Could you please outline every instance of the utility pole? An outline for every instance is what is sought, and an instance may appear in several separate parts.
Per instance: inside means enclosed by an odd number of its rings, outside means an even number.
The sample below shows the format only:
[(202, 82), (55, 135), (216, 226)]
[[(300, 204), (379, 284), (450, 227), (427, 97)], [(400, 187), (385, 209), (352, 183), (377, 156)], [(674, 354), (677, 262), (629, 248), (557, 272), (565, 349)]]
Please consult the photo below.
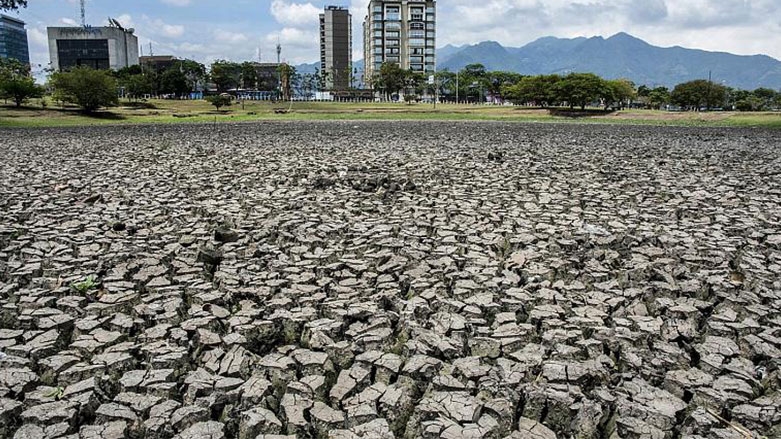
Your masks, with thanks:
[(278, 43), (276, 47), (278, 71), (278, 77), (279, 95), (280, 100), (282, 97), (282, 83), (281, 60), (281, 50), (282, 52), (281, 44), (278, 36)]
[(86, 0), (81, 0), (80, 3), (80, 7), (81, 21), (82, 27), (86, 27), (87, 26), (86, 21), (86, 9), (85, 4)]
[(706, 99), (706, 111), (710, 111), (711, 98), (712, 78), (712, 71), (709, 70), (709, 75)]
[(458, 106), (459, 100), (459, 71), (457, 71), (456, 74), (456, 103)]

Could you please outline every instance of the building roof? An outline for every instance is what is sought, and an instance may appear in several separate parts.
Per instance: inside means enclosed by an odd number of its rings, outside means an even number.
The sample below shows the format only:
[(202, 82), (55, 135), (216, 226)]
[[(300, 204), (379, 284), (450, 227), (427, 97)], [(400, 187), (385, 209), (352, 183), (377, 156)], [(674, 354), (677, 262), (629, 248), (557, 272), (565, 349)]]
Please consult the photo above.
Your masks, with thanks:
[(9, 21), (19, 25), (23, 26), (27, 23), (17, 18), (9, 16), (4, 14), (0, 14), (0, 19), (4, 20), (5, 21)]

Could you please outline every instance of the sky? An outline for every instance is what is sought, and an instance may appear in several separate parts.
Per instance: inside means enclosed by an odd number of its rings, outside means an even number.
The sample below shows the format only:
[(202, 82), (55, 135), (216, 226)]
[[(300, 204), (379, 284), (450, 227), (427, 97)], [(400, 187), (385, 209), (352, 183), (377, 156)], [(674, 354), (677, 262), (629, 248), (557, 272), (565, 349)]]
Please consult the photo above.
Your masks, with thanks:
[[(781, 0), (438, 0), (437, 5), (438, 25), (437, 46), (472, 44), (488, 40), (497, 41), (506, 46), (518, 47), (544, 36), (571, 37), (610, 36), (619, 32), (626, 32), (658, 46), (678, 46), (747, 55), (764, 54), (781, 59)], [(143, 53), (148, 55), (150, 42), (154, 54), (194, 59), (207, 64), (218, 58), (236, 61), (257, 60), (259, 51), (263, 62), (276, 60), (275, 47), (278, 40), (282, 46), (282, 59), (293, 64), (310, 63), (319, 61), (318, 16), (326, 4), (349, 7), (353, 15), (353, 43), (355, 60), (363, 58), (361, 24), (367, 10), (368, 0), (87, 0), (87, 23), (94, 26), (106, 25), (108, 16), (117, 19), (126, 27), (135, 28)], [(46, 67), (49, 62), (46, 27), (79, 24), (79, 0), (29, 0), (29, 7), (10, 14), (27, 22), (32, 64)]]

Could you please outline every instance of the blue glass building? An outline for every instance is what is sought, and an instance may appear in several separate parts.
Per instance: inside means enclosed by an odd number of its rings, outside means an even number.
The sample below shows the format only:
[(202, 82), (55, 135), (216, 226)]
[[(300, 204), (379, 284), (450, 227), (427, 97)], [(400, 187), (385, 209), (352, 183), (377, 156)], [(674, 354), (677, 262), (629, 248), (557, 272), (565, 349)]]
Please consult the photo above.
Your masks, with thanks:
[(0, 58), (10, 58), (18, 60), (29, 65), (29, 51), (27, 33), (24, 22), (18, 19), (5, 15), (0, 14)]

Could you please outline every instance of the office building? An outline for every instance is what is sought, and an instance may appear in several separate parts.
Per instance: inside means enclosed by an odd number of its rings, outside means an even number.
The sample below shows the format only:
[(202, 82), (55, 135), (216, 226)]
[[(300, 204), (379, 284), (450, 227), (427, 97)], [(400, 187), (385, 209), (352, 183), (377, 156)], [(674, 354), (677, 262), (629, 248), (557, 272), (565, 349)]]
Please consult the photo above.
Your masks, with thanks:
[(336, 6), (327, 6), (320, 18), (321, 70), (324, 80), (324, 87), (328, 90), (347, 90), (352, 84), (352, 18), (348, 9)]
[(27, 33), (25, 26), (25, 22), (9, 16), (0, 14), (0, 58), (7, 58), (14, 59), (26, 64), (30, 63)]
[(379, 72), (383, 63), (397, 63), (402, 69), (429, 74), (436, 72), (436, 0), (370, 0), (368, 10), (368, 14), (364, 21), (364, 58), (365, 62), (364, 81), (370, 85), (374, 75)]
[(159, 55), (155, 56), (140, 56), (139, 61), (140, 65), (145, 69), (145, 71), (149, 70), (159, 72), (161, 72), (170, 68), (176, 63), (177, 59), (176, 57), (169, 55)]
[(51, 65), (56, 71), (65, 70), (75, 66), (86, 66), (98, 69), (110, 69), (115, 70), (139, 64), (139, 54), (138, 41), (133, 29), (125, 29), (117, 26), (107, 27), (88, 27), (51, 27), (47, 28)]

